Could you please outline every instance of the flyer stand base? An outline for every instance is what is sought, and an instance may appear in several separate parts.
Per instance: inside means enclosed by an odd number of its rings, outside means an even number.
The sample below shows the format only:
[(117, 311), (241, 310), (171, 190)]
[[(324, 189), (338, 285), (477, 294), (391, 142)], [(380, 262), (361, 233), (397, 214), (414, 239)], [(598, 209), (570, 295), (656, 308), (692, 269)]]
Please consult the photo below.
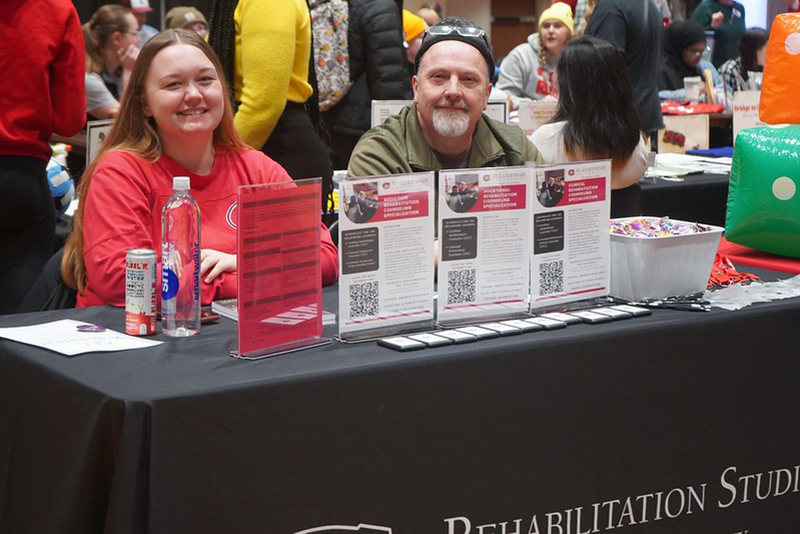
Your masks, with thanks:
[(537, 307), (532, 307), (528, 312), (529, 316), (534, 316), (548, 313), (577, 311), (590, 309), (601, 305), (616, 304), (624, 304), (625, 302), (621, 301), (617, 302), (613, 297), (607, 296), (593, 297), (577, 301), (565, 302)]
[(337, 341), (345, 343), (357, 343), (373, 341), (383, 338), (436, 330), (435, 324), (431, 321), (426, 321), (418, 323), (406, 324), (400, 326), (396, 326), (373, 329), (354, 332), (349, 332), (344, 335), (340, 334), (334, 337)]
[(526, 311), (525, 311), (496, 315), (471, 316), (460, 319), (452, 319), (440, 321), (436, 321), (435, 325), (439, 328), (446, 329), (453, 328), (457, 328), (465, 326), (474, 326), (483, 323), (504, 321), (509, 320), (529, 318), (530, 314)]
[(230, 355), (235, 358), (245, 360), (258, 360), (280, 355), (330, 344), (333, 341), (329, 338), (320, 337), (318, 338), (312, 338), (284, 344), (246, 353), (240, 353), (237, 351), (231, 351)]

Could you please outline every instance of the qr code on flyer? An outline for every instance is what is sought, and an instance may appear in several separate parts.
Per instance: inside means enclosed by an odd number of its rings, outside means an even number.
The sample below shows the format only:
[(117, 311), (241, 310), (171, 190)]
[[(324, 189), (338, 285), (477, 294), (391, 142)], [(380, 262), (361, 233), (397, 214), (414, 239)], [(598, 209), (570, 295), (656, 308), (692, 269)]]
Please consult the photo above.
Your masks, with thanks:
[(351, 319), (377, 315), (379, 311), (379, 285), (378, 281), (349, 285), (349, 310)]
[(540, 295), (548, 295), (563, 292), (563, 260), (560, 260), (547, 263), (543, 263), (539, 265), (539, 287)]
[(472, 269), (454, 270), (448, 271), (448, 296), (447, 305), (473, 302), (476, 300), (476, 284), (475, 275), (476, 269)]

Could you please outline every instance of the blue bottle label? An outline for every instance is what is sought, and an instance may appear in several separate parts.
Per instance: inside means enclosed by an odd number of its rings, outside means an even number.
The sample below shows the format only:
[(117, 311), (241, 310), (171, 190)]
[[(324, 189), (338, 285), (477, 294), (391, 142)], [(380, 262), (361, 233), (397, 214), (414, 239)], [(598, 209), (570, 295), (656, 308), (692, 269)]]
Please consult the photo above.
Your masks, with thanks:
[(170, 269), (162, 269), (162, 301), (166, 301), (172, 299), (177, 295), (179, 287), (179, 279), (176, 273)]

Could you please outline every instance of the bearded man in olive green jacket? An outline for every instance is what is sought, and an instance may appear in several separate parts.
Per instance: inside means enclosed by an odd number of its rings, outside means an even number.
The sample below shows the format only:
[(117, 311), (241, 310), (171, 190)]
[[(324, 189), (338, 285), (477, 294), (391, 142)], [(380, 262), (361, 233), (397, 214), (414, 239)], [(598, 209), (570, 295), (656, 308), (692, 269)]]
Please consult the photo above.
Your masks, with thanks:
[(416, 58), (417, 75), (412, 78), (414, 104), (363, 135), (354, 149), (348, 168), (348, 174), (354, 177), (405, 173), (456, 168), (474, 168), (521, 165), (531, 161), (543, 163), (540, 154), (521, 129), (490, 119), (483, 114), (490, 94), (494, 65), (490, 46), (483, 31), (470, 21), (449, 16), (428, 30)]

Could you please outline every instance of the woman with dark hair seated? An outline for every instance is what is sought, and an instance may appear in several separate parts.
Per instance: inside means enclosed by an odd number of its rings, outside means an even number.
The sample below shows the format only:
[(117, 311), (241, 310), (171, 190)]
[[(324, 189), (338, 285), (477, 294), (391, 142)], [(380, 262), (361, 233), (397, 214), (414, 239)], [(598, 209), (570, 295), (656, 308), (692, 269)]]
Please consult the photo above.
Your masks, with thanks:
[(750, 72), (762, 72), (765, 64), (767, 44), (769, 37), (768, 32), (761, 28), (752, 28), (745, 31), (738, 43), (739, 56), (724, 63), (719, 70), (727, 86), (735, 92), (749, 89)]
[[(237, 296), (237, 235), (235, 214), (240, 186), (279, 183), (292, 187), (291, 179), (284, 169), (264, 154), (245, 145), (234, 128), (232, 107), (220, 63), (212, 49), (196, 32), (187, 30), (167, 30), (148, 41), (139, 54), (121, 102), (120, 113), (94, 161), (86, 168), (78, 191), (81, 200), (73, 222), (73, 231), (65, 247), (62, 268), (63, 283), (79, 292), (76, 306), (125, 305), (125, 251), (134, 248), (154, 249), (161, 258), (161, 218), (164, 205), (173, 192), (172, 179), (177, 175), (191, 178), (191, 192), (201, 211), (200, 291), (202, 304)], [(327, 229), (321, 224), (320, 264), (323, 284), (335, 283), (338, 272), (338, 255)], [(196, 258), (185, 257), (181, 259), (185, 268)]]
[(663, 63), (661, 76), (658, 86), (659, 90), (675, 90), (684, 88), (684, 77), (704, 76), (698, 65), (706, 46), (705, 32), (700, 25), (692, 21), (679, 21), (667, 28), (665, 34)]
[(712, 63), (703, 59), (703, 55), (706, 49), (706, 41), (705, 32), (699, 24), (691, 20), (675, 22), (665, 30), (664, 53), (661, 77), (658, 84), (659, 96), (663, 99), (671, 99), (680, 100), (685, 97), (684, 88), (684, 77), (700, 77), (704, 80), (704, 72), (708, 69), (711, 73), (715, 87), (722, 87), (722, 79)]
[(562, 52), (557, 63), (557, 76), (560, 95), (559, 108), (552, 122), (537, 129), (531, 136), (531, 140), (548, 163), (601, 159), (612, 159), (611, 189), (622, 189), (637, 183), (645, 170), (647, 149), (641, 134), (639, 120), (633, 104), (630, 83), (622, 56), (615, 47), (606, 42), (590, 36), (583, 36), (567, 45)]

